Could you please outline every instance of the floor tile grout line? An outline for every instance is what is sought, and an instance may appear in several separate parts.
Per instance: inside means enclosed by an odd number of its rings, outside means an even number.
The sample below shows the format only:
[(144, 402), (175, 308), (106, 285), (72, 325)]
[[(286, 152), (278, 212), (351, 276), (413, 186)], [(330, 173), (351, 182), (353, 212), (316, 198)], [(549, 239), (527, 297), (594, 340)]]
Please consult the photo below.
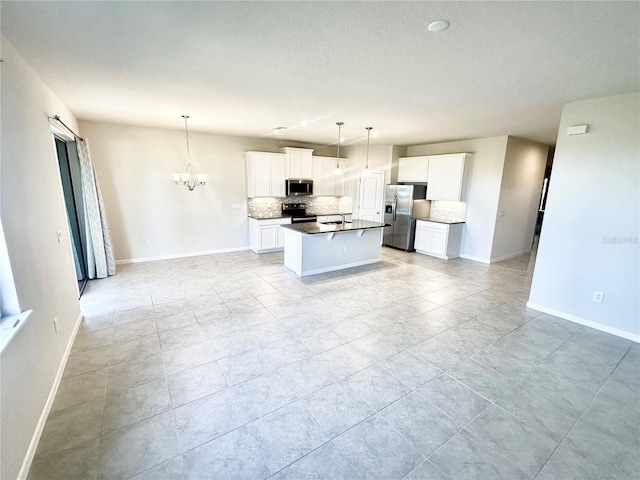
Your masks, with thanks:
[[(572, 424), (551, 454), (537, 473), (534, 479), (544, 470), (544, 468), (555, 454), (556, 452), (567, 439), (578, 423), (583, 417), (598, 397), (613, 374), (631, 350), (633, 343), (631, 343), (624, 354), (616, 364), (607, 377), (603, 382), (591, 399), (588, 405), (584, 408), (580, 414)], [(574, 335), (581, 331), (587, 327), (582, 327), (575, 332)]]
[[(450, 328), (454, 328), (459, 325), (466, 323), (479, 316), (480, 315), (476, 315), (476, 316), (468, 318), (468, 319), (461, 323)], [(374, 363), (381, 367), (395, 378), (398, 380), (400, 380), (396, 377), (390, 372), (380, 365), (379, 361), (374, 360)], [(411, 390), (410, 392), (406, 394), (402, 397), (401, 398), (396, 400), (397, 401), (398, 401), (403, 398), (404, 398), (404, 396), (411, 394), (411, 393), (416, 390)], [(465, 357), (467, 359), (472, 358), (473, 360), (473, 354)], [(503, 305), (508, 302), (505, 302), (493, 308), (499, 308), (499, 306)], [(408, 350), (407, 348), (403, 348), (399, 353)], [(481, 290), (480, 292), (476, 292), (479, 293), (488, 290), (488, 288), (483, 290)], [(447, 372), (453, 368), (455, 368), (452, 366), (451, 368), (445, 371), (445, 373)], [(315, 355), (319, 355), (324, 352), (320, 352)], [(166, 366), (165, 368), (165, 377), (166, 375)], [(340, 377), (336, 382), (341, 380)], [(478, 277), (483, 276), (479, 274)], [(538, 363), (534, 369), (539, 365)], [(473, 294), (469, 296), (476, 295), (474, 294)], [(275, 367), (271, 361), (269, 360), (272, 364)], [(518, 383), (523, 380), (521, 379)], [(348, 343), (352, 343), (350, 342), (345, 342)], [(464, 280), (462, 281), (466, 281), (468, 280)], [(435, 336), (437, 335), (434, 335), (431, 337)], [(478, 361), (476, 360), (474, 359), (474, 361)], [(346, 378), (348, 377), (344, 377), (342, 378)], [(278, 319), (277, 317), (274, 318)], [(531, 319), (527, 320), (530, 321)], [(485, 347), (482, 348), (486, 348), (486, 345)], [(441, 274), (444, 275), (444, 274), (445, 273)], [(259, 347), (262, 348), (262, 346)], [(448, 373), (447, 376), (449, 376)], [(460, 383), (459, 380), (458, 383)], [(447, 287), (442, 287), (445, 288)], [(491, 288), (493, 287), (488, 287)], [(506, 335), (509, 333), (505, 334)], [(490, 368), (492, 367), (487, 367)], [(380, 412), (375, 412), (378, 413)], [(485, 313), (484, 311), (483, 313)], [(449, 330), (448, 328), (447, 330)], [(441, 331), (440, 333), (442, 333)], [(429, 338), (431, 338), (430, 336)], [(491, 345), (490, 343), (489, 345)], [(546, 356), (545, 358), (547, 358)], [(393, 401), (392, 403), (394, 403)], [(511, 413), (510, 415), (512, 415)], [(464, 426), (463, 428), (465, 428)], [(114, 314), (115, 316), (115, 313)], [(495, 341), (494, 342), (495, 344)], [(277, 372), (277, 369), (276, 370)]]

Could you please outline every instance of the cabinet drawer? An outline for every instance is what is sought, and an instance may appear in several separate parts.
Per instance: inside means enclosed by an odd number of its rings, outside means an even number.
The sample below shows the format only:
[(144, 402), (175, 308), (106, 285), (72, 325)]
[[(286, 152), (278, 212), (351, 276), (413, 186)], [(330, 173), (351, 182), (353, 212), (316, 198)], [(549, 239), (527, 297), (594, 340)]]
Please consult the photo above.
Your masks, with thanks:
[(449, 228), (449, 225), (440, 223), (421, 220), (418, 220), (416, 224), (417, 228), (421, 228), (428, 229), (434, 231), (444, 232), (448, 232)]

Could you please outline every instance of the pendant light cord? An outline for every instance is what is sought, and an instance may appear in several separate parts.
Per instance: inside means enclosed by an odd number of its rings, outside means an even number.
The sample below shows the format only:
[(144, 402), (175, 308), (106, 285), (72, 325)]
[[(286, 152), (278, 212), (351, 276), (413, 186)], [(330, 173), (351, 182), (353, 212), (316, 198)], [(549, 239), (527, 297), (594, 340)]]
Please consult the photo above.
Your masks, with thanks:
[(367, 141), (366, 160), (366, 168), (368, 171), (369, 165), (368, 166), (369, 153), (370, 133), (370, 132), (373, 127), (366, 127), (367, 133), (368, 131)]
[(341, 126), (345, 123), (343, 122), (338, 122), (335, 124), (337, 124), (339, 128), (338, 143), (337, 147), (337, 151), (336, 168), (339, 169), (340, 148), (341, 134)]
[(188, 157), (188, 162), (190, 165), (190, 154), (189, 139), (187, 123), (187, 119), (190, 117), (187, 115), (182, 115), (183, 119), (184, 117), (185, 127), (185, 132), (186, 142)]

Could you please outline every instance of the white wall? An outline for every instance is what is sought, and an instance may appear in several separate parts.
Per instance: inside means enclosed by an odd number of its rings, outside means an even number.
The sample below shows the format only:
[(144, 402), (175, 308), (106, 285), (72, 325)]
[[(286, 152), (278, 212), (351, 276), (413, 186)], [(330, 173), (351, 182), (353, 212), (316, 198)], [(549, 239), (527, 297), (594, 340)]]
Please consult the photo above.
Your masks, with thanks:
[[(640, 163), (640, 92), (627, 94), (566, 104), (563, 110), (545, 214), (529, 302), (532, 307), (640, 341), (639, 274)], [(589, 124), (589, 131), (586, 135), (566, 136), (567, 126)], [(604, 292), (604, 303), (596, 303), (592, 301), (593, 290)]]
[[(17, 477), (62, 362), (80, 314), (77, 287), (56, 154), (47, 116), (58, 113), (71, 128), (78, 128), (73, 115), (16, 52), (6, 39), (2, 37), (2, 55), (1, 100), (2, 108), (1, 147), (2, 169), (0, 194), (2, 221), (20, 305), (24, 310), (33, 309), (33, 313), (3, 352), (1, 357), (0, 412), (1, 431), (0, 478), (12, 479)], [(64, 232), (63, 243), (58, 243), (56, 230)], [(59, 331), (55, 333), (53, 325), (54, 316), (58, 319)]]
[(533, 240), (549, 147), (543, 144), (511, 136), (508, 138), (499, 199), (498, 212), (504, 212), (503, 216), (497, 215), (491, 256), (491, 262), (512, 257), (531, 250)]
[(473, 153), (474, 157), (466, 167), (468, 171), (467, 198), (467, 215), (462, 237), (461, 252), (462, 257), (489, 263), (491, 256), (505, 155), (508, 136), (495, 137), (424, 145), (408, 146), (407, 151), (407, 156), (415, 156), (454, 153)]
[[(195, 171), (209, 175), (207, 184), (192, 191), (173, 183), (171, 173), (183, 171), (187, 163), (186, 144), (184, 130), (170, 130), (86, 121), (80, 121), (82, 135), (88, 138), (96, 171), (103, 195), (112, 235), (116, 260), (139, 259), (248, 248), (248, 236), (245, 152), (251, 150), (278, 152), (282, 146), (298, 146), (313, 147), (284, 141), (217, 135), (189, 131), (191, 158)], [(239, 204), (241, 209), (232, 209), (232, 204)], [(145, 244), (147, 239), (151, 240), (151, 247)], [(175, 122), (180, 125), (179, 117)]]

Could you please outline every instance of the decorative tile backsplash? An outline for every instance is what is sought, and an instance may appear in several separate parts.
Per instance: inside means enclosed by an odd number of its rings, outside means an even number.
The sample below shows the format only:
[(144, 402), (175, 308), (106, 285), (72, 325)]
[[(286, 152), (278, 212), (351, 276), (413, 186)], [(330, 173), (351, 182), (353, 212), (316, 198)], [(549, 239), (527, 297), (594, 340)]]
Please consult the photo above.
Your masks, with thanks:
[(433, 200), (431, 204), (430, 218), (445, 222), (464, 222), (466, 219), (466, 202), (440, 201)]
[(280, 198), (268, 197), (248, 198), (248, 212), (249, 216), (261, 217), (278, 216), (281, 214), (281, 204), (298, 203), (306, 203), (307, 213), (313, 214), (336, 213), (352, 213), (352, 197), (348, 196), (339, 197), (329, 196), (320, 196), (318, 197), (294, 197)]

